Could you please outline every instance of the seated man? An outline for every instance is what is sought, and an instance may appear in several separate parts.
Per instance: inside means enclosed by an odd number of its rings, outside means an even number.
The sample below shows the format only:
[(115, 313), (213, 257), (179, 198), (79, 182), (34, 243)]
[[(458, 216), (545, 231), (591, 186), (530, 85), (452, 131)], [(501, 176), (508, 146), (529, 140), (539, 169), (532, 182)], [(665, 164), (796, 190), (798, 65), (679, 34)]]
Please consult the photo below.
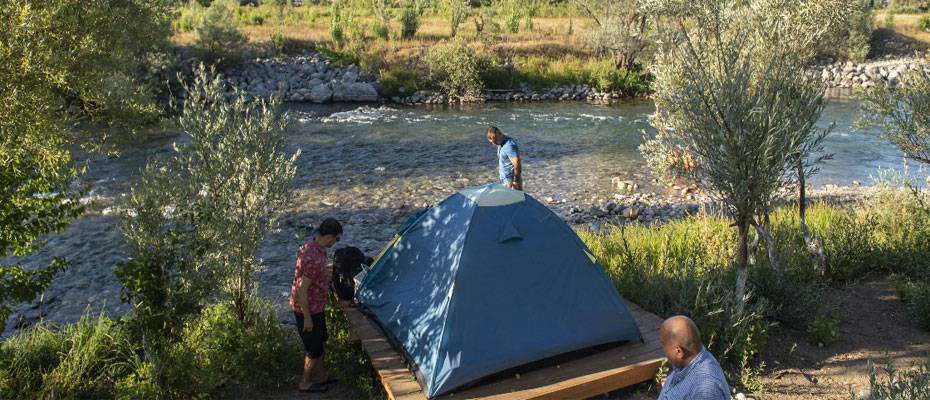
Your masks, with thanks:
[(661, 385), (660, 400), (696, 399), (701, 400), (718, 400), (731, 399), (730, 390), (720, 365), (711, 353), (703, 346), (698, 328), (690, 318), (683, 316), (674, 316), (665, 320), (660, 329), (660, 338), (662, 346), (670, 364), (674, 367)]

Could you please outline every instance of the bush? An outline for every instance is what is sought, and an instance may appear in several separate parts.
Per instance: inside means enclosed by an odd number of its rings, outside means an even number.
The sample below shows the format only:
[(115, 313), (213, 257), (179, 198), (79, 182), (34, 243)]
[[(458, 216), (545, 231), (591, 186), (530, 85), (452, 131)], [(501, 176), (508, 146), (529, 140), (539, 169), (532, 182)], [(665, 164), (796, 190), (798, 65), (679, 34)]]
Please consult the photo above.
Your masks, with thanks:
[[(386, 69), (380, 71), (379, 81), (381, 84), (383, 94), (388, 97), (395, 96), (408, 96), (417, 91), (425, 88), (425, 82), (420, 81), (422, 75), (408, 69), (398, 68)], [(403, 91), (399, 90), (403, 87)]]
[(190, 32), (200, 25), (204, 15), (205, 7), (195, 0), (192, 0), (180, 8), (179, 12), (179, 16), (175, 23), (175, 29), (181, 32)]
[(869, 399), (876, 400), (930, 400), (930, 358), (925, 365), (917, 366), (910, 370), (902, 371), (896, 370), (890, 360), (882, 369), (885, 373), (885, 379), (880, 381), (878, 372), (873, 363), (869, 360)]
[(256, 298), (250, 301), (243, 320), (239, 318), (237, 308), (230, 302), (222, 302), (206, 307), (200, 315), (191, 319), (186, 323), (182, 337), (171, 349), (168, 358), (171, 367), (164, 371), (172, 397), (193, 397), (208, 394), (217, 395), (244, 390), (262, 390), (278, 388), (290, 383), (295, 373), (301, 368), (303, 350), (295, 331), (279, 323), (271, 305), (266, 301)]
[(196, 37), (195, 45), (199, 50), (202, 57), (207, 60), (217, 62), (227, 62), (236, 63), (241, 56), (242, 49), (247, 40), (245, 36), (238, 30), (236, 16), (233, 10), (239, 6), (232, 0), (218, 0), (213, 2), (206, 11), (200, 24), (196, 29)]
[(901, 301), (906, 304), (908, 310), (911, 317), (915, 324), (925, 330), (930, 331), (930, 284), (926, 280), (922, 281), (918, 281), (899, 276), (897, 280), (898, 282), (898, 291)]
[(63, 355), (68, 353), (68, 347), (63, 334), (50, 330), (47, 325), (41, 323), (20, 331), (0, 344), (0, 398), (9, 399), (28, 399), (33, 398), (42, 391), (43, 377), (51, 373), (59, 364)]
[(481, 60), (477, 52), (473, 49), (462, 39), (450, 41), (445, 41), (433, 46), (428, 50), (424, 60), (428, 70), (429, 79), (445, 93), (451, 99), (472, 99), (480, 96), (483, 89), (481, 78)]
[(419, 13), (413, 6), (406, 6), (401, 9), (401, 12), (399, 18), (401, 25), (401, 29), (400, 34), (402, 39), (409, 39), (413, 38), (417, 31), (419, 26)]
[(70, 398), (100, 398), (113, 397), (120, 382), (132, 373), (132, 368), (139, 360), (137, 354), (139, 349), (123, 325), (104, 316), (93, 318), (85, 315), (78, 323), (66, 325), (60, 332), (54, 332), (43, 324), (39, 324), (15, 335), (4, 342), (0, 351), (0, 392), (3, 398), (17, 399), (52, 398), (65, 393)]
[(374, 22), (371, 26), (372, 31), (375, 36), (383, 40), (387, 40), (390, 35), (390, 29), (389, 25), (378, 22)]
[(287, 39), (282, 32), (273, 32), (270, 38), (272, 53), (277, 57), (283, 56), (285, 54)]
[(820, 346), (828, 345), (834, 342), (838, 339), (838, 333), (837, 326), (839, 321), (837, 319), (829, 317), (817, 315), (811, 324), (808, 330), (812, 342)]
[(754, 387), (757, 355), (764, 348), (767, 338), (767, 325), (764, 320), (768, 307), (767, 301), (759, 297), (750, 298), (742, 315), (733, 314), (735, 297), (732, 271), (728, 266), (734, 250), (731, 240), (735, 233), (724, 219), (699, 218), (669, 223), (660, 227), (633, 226), (622, 228), (611, 228), (599, 234), (583, 231), (579, 233), (605, 268), (624, 297), (649, 311), (665, 317), (677, 314), (689, 315), (698, 326), (708, 349), (716, 355), (732, 379)]
[(918, 27), (922, 30), (928, 32), (930, 32), (930, 14), (928, 14), (921, 17), (918, 22)]

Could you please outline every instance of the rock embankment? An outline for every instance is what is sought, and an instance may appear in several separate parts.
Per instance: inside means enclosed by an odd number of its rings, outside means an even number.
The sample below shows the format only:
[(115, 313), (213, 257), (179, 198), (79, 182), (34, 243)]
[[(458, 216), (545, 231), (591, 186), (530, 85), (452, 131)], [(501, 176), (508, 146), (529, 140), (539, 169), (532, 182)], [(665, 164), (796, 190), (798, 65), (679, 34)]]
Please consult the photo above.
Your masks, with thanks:
[(924, 60), (913, 58), (893, 58), (860, 63), (846, 62), (834, 62), (817, 66), (812, 70), (813, 76), (819, 76), (831, 88), (868, 88), (878, 85), (887, 85), (895, 88), (900, 82), (903, 75), (910, 70), (924, 69), (924, 71), (930, 72), (930, 66)]

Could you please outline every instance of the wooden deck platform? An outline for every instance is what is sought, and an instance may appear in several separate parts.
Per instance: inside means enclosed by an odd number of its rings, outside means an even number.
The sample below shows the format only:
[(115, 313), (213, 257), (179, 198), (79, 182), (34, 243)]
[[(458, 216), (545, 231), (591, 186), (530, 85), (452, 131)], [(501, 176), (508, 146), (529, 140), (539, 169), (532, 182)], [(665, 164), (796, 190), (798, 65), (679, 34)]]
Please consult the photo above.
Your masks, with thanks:
[[(554, 366), (533, 370), (516, 377), (499, 380), (485, 385), (469, 388), (440, 398), (469, 399), (583, 399), (623, 388), (652, 379), (664, 359), (658, 332), (662, 319), (642, 309), (633, 303), (626, 302), (642, 333), (645, 343), (632, 342)], [(426, 395), (404, 362), (401, 354), (394, 349), (379, 326), (351, 304), (351, 302), (343, 301), (340, 305), (354, 334), (360, 339), (374, 366), (390, 399), (405, 400), (426, 400)]]

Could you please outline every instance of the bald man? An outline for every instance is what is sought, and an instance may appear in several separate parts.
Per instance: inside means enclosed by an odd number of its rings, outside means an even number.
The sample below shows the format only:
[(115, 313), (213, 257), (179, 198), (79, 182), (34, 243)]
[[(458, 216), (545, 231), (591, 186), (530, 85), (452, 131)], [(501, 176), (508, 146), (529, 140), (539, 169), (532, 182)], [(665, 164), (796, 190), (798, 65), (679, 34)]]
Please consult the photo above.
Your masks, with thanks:
[(673, 369), (663, 382), (659, 398), (661, 400), (677, 400), (681, 399), (704, 400), (723, 400), (730, 399), (730, 390), (718, 361), (703, 346), (698, 328), (690, 318), (683, 316), (674, 316), (664, 321), (660, 329), (660, 338), (663, 349)]

